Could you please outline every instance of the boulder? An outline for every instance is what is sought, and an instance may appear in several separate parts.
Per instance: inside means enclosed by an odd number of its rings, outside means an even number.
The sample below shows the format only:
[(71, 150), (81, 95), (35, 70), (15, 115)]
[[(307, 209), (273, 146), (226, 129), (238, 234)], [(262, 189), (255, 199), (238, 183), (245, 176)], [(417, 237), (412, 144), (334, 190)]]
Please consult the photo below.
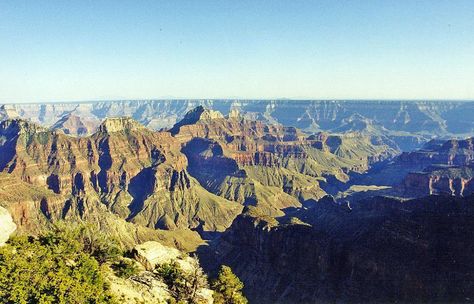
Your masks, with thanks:
[(0, 246), (4, 245), (7, 240), (8, 240), (10, 236), (16, 229), (16, 224), (14, 223), (12, 218), (10, 214), (5, 208), (1, 207), (0, 208)]
[(134, 258), (138, 261), (148, 270), (153, 270), (156, 266), (176, 260), (181, 256), (181, 252), (177, 249), (165, 246), (158, 242), (154, 241), (149, 241), (142, 244), (136, 246), (133, 251)]

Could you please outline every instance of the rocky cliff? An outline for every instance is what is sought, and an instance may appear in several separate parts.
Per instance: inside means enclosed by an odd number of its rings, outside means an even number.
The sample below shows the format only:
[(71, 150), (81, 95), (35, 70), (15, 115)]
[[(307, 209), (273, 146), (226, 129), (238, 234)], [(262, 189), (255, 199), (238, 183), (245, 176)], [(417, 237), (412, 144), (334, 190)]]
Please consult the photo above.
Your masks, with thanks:
[[(202, 272), (199, 261), (174, 248), (165, 246), (158, 242), (154, 241), (150, 241), (135, 246), (132, 251), (133, 259), (124, 258), (123, 260), (134, 263), (138, 269), (137, 273), (127, 278), (117, 277), (110, 268), (105, 277), (110, 285), (111, 292), (124, 304), (157, 303), (167, 303), (175, 301), (169, 287), (165, 283), (155, 272), (155, 268), (167, 263), (176, 262), (184, 274), (191, 275)], [(213, 291), (207, 288), (198, 288), (196, 298), (199, 304), (213, 304)]]
[(196, 228), (213, 231), (225, 229), (240, 211), (241, 206), (207, 192), (186, 171), (187, 159), (180, 151), (180, 144), (167, 132), (152, 132), (130, 119), (109, 119), (104, 122), (93, 135), (86, 137), (71, 137), (56, 131), (51, 131), (21, 120), (8, 120), (0, 123), (1, 145), (0, 170), (17, 179), (48, 191), (49, 196), (58, 196), (58, 202), (46, 198), (40, 202), (44, 216), (48, 219), (63, 219), (70, 216), (79, 217), (98, 212), (96, 208), (105, 208), (120, 217), (144, 227), (169, 229)]
[(439, 194), (441, 193), (458, 196), (463, 196), (468, 195), (474, 191), (473, 173), (474, 147), (472, 137), (464, 140), (453, 139), (446, 141), (432, 141), (426, 144), (424, 148), (420, 150), (401, 154), (398, 160), (401, 166), (416, 168), (420, 168), (411, 172), (405, 177), (402, 183), (403, 191), (408, 194), (419, 195)]
[[(152, 240), (190, 252), (203, 243), (202, 238), (209, 239), (209, 244), (198, 251), (210, 272), (221, 264), (229, 264), (245, 282), (250, 299), (257, 303), (372, 302), (458, 302), (474, 296), (474, 270), (470, 262), (474, 254), (472, 197), (436, 196), (403, 202), (380, 197), (353, 202), (336, 203), (325, 194), (339, 185), (350, 186), (366, 177), (378, 183), (360, 185), (401, 185), (400, 190), (411, 196), (446, 193), (457, 196), (467, 196), (474, 187), (472, 182), (473, 140), (430, 141), (421, 150), (403, 154), (391, 160), (398, 153), (395, 135), (423, 141), (426, 133), (447, 134), (457, 129), (448, 116), (470, 108), (468, 103), (452, 103), (450, 107), (426, 103), (383, 102), (379, 103), (349, 102), (256, 102), (198, 101), (162, 102), (145, 101), (72, 105), (42, 106), (35, 112), (42, 125), (11, 116), (28, 116), (29, 106), (1, 108), (0, 137), (0, 206), (8, 210), (19, 232), (35, 234), (57, 221), (86, 222), (99, 227), (100, 231), (120, 240), (125, 247)], [(73, 113), (89, 113), (97, 118), (119, 114), (117, 118), (106, 118), (91, 135), (79, 134), (80, 124)], [(158, 131), (148, 128), (131, 117), (138, 117), (150, 127), (184, 117), (170, 129)], [(61, 126), (51, 128), (46, 124), (60, 113), (67, 118)], [(470, 125), (461, 115), (458, 122), (468, 130)], [(305, 132), (288, 124), (294, 124), (317, 132)], [(338, 129), (338, 134), (320, 131)], [(191, 104), (199, 106), (184, 113)], [(213, 108), (199, 107), (201, 103)]]
[(324, 199), (312, 208), (295, 212), (292, 217), (277, 220), (259, 215), (249, 210), (235, 220), (230, 229), (209, 248), (201, 252), (208, 268), (220, 263), (231, 265), (247, 287), (246, 293), (253, 302), (270, 303), (399, 302), (461, 302), (473, 297), (474, 273), (470, 260), (474, 253), (473, 238), (473, 224), (474, 210), (471, 203), (472, 197), (463, 199), (440, 196), (401, 202), (393, 199), (377, 198), (351, 205), (350, 208), (336, 204), (330, 199)]
[(404, 152), (390, 161), (383, 164), (363, 175), (352, 177), (353, 184), (358, 184), (367, 186), (372, 185), (381, 185), (393, 187), (390, 191), (382, 191), (380, 195), (389, 195), (401, 197), (411, 198), (434, 194), (446, 194), (458, 196), (465, 196), (471, 194), (473, 190), (472, 180), (474, 175), (473, 168), (474, 149), (472, 137), (466, 139), (432, 140), (425, 144), (421, 149), (408, 152)]

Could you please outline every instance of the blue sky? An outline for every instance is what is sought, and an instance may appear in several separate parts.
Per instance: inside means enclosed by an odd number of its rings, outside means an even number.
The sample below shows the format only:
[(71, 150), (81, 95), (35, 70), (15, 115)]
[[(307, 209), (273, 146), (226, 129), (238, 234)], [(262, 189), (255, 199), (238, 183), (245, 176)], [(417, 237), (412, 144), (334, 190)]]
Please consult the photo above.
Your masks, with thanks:
[(0, 102), (15, 102), (178, 97), (190, 98), (291, 98), (346, 99), (474, 99), (474, 1), (315, 1), (289, 0), (285, 1), (104, 1), (8, 1), (0, 0)]

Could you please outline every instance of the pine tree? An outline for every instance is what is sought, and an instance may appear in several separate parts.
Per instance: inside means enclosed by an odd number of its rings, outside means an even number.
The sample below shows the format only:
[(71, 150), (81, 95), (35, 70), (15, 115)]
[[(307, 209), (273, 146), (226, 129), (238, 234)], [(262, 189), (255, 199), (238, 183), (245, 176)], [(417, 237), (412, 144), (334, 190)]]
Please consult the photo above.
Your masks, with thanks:
[(214, 304), (245, 304), (249, 302), (247, 300), (241, 291), (243, 289), (244, 285), (236, 275), (232, 271), (230, 267), (223, 265), (220, 270), (216, 279), (212, 284), (212, 288), (214, 291)]

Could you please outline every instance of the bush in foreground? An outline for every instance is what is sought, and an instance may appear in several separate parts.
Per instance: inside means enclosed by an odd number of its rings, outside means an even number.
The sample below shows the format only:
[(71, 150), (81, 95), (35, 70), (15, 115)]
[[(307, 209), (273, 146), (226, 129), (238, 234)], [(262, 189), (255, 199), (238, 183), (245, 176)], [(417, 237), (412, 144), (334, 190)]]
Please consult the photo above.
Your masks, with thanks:
[(113, 298), (109, 292), (101, 272), (100, 266), (97, 260), (83, 251), (83, 245), (75, 239), (66, 239), (64, 235), (51, 233), (37, 238), (22, 236), (11, 239), (8, 245), (0, 248), (0, 303), (17, 303), (21, 304), (34, 303), (48, 304), (53, 303), (114, 303)]

